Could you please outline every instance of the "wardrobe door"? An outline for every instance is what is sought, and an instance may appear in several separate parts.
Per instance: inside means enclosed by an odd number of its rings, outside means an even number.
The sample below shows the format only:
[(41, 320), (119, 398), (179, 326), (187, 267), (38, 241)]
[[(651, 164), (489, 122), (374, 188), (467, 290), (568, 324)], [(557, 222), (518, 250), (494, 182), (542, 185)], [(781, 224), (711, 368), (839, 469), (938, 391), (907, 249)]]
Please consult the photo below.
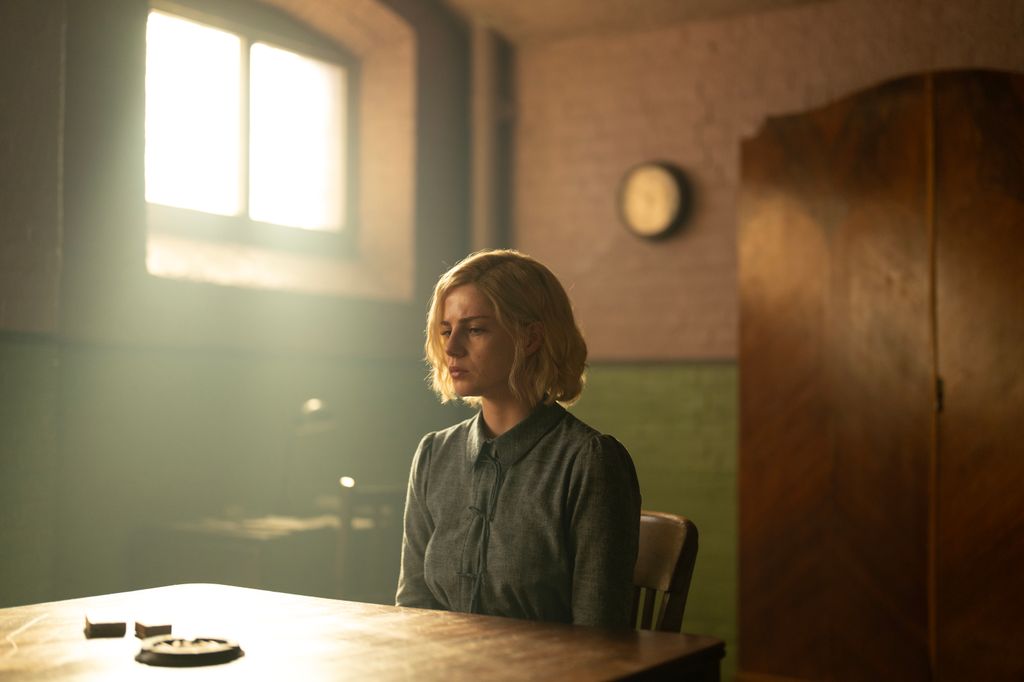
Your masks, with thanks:
[(928, 102), (923, 78), (910, 78), (884, 85), (811, 113), (770, 120), (756, 138), (743, 144), (739, 247), (741, 312), (740, 349), (740, 666), (741, 674), (832, 680), (928, 680), (927, 595), (928, 467), (933, 417), (926, 176)]
[(936, 179), (938, 366), (945, 388), (944, 406), (939, 418), (938, 485), (938, 680), (1024, 680), (1024, 76), (983, 72), (940, 74), (935, 79), (936, 123)]

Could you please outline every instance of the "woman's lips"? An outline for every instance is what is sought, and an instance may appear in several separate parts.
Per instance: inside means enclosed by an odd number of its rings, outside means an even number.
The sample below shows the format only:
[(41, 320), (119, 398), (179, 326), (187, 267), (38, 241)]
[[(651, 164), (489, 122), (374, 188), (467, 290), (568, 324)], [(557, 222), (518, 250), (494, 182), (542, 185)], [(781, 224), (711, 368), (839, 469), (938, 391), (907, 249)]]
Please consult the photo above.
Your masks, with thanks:
[(454, 379), (458, 379), (466, 375), (467, 371), (463, 369), (455, 367), (449, 367), (449, 372), (453, 380)]

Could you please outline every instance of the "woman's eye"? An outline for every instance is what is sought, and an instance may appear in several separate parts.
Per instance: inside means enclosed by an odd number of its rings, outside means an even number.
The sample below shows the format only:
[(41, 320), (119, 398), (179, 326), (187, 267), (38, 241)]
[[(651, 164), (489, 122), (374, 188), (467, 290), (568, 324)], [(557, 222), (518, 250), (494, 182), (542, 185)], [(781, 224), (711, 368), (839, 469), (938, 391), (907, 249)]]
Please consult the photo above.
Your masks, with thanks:
[(478, 335), (487, 331), (483, 328), (472, 327), (469, 329), (469, 333), (473, 335)]
[(441, 336), (444, 338), (449, 338), (451, 334), (451, 330), (449, 329), (445, 329), (441, 331)]

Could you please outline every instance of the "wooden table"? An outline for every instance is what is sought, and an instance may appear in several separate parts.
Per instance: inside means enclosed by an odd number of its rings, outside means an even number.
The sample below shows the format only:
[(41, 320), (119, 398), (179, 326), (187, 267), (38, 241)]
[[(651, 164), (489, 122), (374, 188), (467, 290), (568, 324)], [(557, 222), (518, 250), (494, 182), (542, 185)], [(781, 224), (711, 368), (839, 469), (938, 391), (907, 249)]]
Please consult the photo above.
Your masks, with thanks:
[[(211, 584), (185, 584), (147, 590), (0, 609), (0, 680), (263, 680), (474, 680), (578, 680), (649, 679), (718, 680), (724, 643), (711, 637), (649, 632), (617, 632), (585, 627), (358, 603)], [(175, 635), (236, 640), (246, 654), (242, 658), (222, 665), (188, 669), (154, 668), (133, 660), (141, 645), (132, 635), (135, 619), (173, 623)], [(84, 615), (97, 613), (127, 621), (128, 634), (120, 639), (86, 639), (83, 633)]]

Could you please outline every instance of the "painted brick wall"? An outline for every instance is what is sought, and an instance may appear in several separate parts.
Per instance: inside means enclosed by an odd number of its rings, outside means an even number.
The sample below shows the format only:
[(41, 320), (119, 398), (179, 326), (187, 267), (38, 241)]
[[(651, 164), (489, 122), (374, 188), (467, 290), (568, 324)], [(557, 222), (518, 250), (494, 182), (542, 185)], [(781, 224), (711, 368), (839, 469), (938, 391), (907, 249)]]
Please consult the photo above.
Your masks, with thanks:
[(0, 607), (52, 599), (56, 509), (53, 504), (58, 479), (58, 437), (57, 433), (59, 380), (59, 346), (27, 336), (0, 333), (0, 546), (4, 549), (0, 562)]
[(62, 73), (63, 3), (5, 0), (0, 6), (0, 329), (34, 332), (54, 331), (57, 323), (60, 258), (60, 171), (62, 107), (61, 79)]
[(684, 631), (716, 635), (728, 643), (723, 679), (732, 679), (736, 659), (737, 549), (736, 450), (738, 373), (733, 362), (714, 363), (596, 363), (590, 367), (587, 385), (580, 401), (572, 409), (574, 414), (601, 431), (612, 434), (626, 446), (636, 464), (645, 508), (682, 514), (694, 520), (700, 533), (698, 558), (684, 621)]
[[(1024, 4), (1016, 0), (842, 0), (806, 4), (775, 11), (634, 33), (602, 34), (522, 47), (518, 53), (514, 245), (546, 261), (569, 288), (596, 359), (689, 359), (734, 358), (737, 350), (737, 308), (735, 235), (740, 141), (756, 131), (765, 117), (814, 107), (893, 77), (933, 69), (984, 67), (1024, 71)], [(698, 192), (695, 212), (687, 231), (663, 243), (649, 244), (627, 234), (617, 220), (615, 194), (625, 169), (650, 158), (668, 158), (691, 172)]]
[[(272, 353), (258, 354), (211, 349), (177, 350), (69, 344), (61, 348), (59, 435), (56, 526), (58, 530), (54, 593), (61, 598), (147, 587), (146, 576), (135, 575), (125, 547), (146, 526), (223, 514), (233, 507), (258, 516), (280, 504), (284, 481), (319, 474), (326, 491), (332, 491), (339, 476), (348, 474), (361, 484), (404, 487), (413, 453), (422, 434), (464, 419), (464, 409), (441, 405), (423, 384), (424, 368), (419, 360), (343, 360)], [(310, 396), (324, 400), (329, 418), (309, 431), (301, 429), (299, 406)], [(187, 558), (162, 567), (166, 574), (189, 569)], [(44, 438), (53, 425), (40, 423), (26, 433)], [(22, 476), (25, 486), (43, 486), (42, 477)]]
[[(139, 143), (139, 101), (126, 78), (109, 78), (110, 73), (138, 77), (136, 34), (109, 30), (133, 22), (145, 0), (92, 0), (88, 3), (0, 1), (0, 548), (0, 606), (129, 589), (132, 585), (126, 555), (129, 540), (141, 525), (272, 503), (279, 495), (282, 467), (298, 404), (312, 395), (326, 399), (336, 413), (336, 427), (293, 449), (330, 461), (365, 485), (403, 488), (414, 448), (423, 433), (462, 419), (465, 411), (440, 405), (424, 386), (420, 349), (426, 291), (408, 305), (248, 291), (144, 278), (143, 242), (128, 189), (141, 189)], [(422, 58), (421, 70), (444, 72), (407, 103), (418, 129), (415, 223), (429, 238), (415, 245), (417, 269), (432, 274), (465, 252), (466, 102), (466, 32), (438, 2), (391, 0), (386, 4), (416, 28), (415, 43), (402, 59)]]
[(37, 337), (37, 333), (54, 331), (57, 325), (60, 258), (60, 146), (63, 3), (6, 0), (0, 4), (0, 545), (6, 554), (0, 561), (0, 606), (46, 600), (52, 596), (52, 557), (55, 547), (55, 510), (53, 504), (58, 459), (57, 400), (59, 385), (59, 350), (56, 344)]

